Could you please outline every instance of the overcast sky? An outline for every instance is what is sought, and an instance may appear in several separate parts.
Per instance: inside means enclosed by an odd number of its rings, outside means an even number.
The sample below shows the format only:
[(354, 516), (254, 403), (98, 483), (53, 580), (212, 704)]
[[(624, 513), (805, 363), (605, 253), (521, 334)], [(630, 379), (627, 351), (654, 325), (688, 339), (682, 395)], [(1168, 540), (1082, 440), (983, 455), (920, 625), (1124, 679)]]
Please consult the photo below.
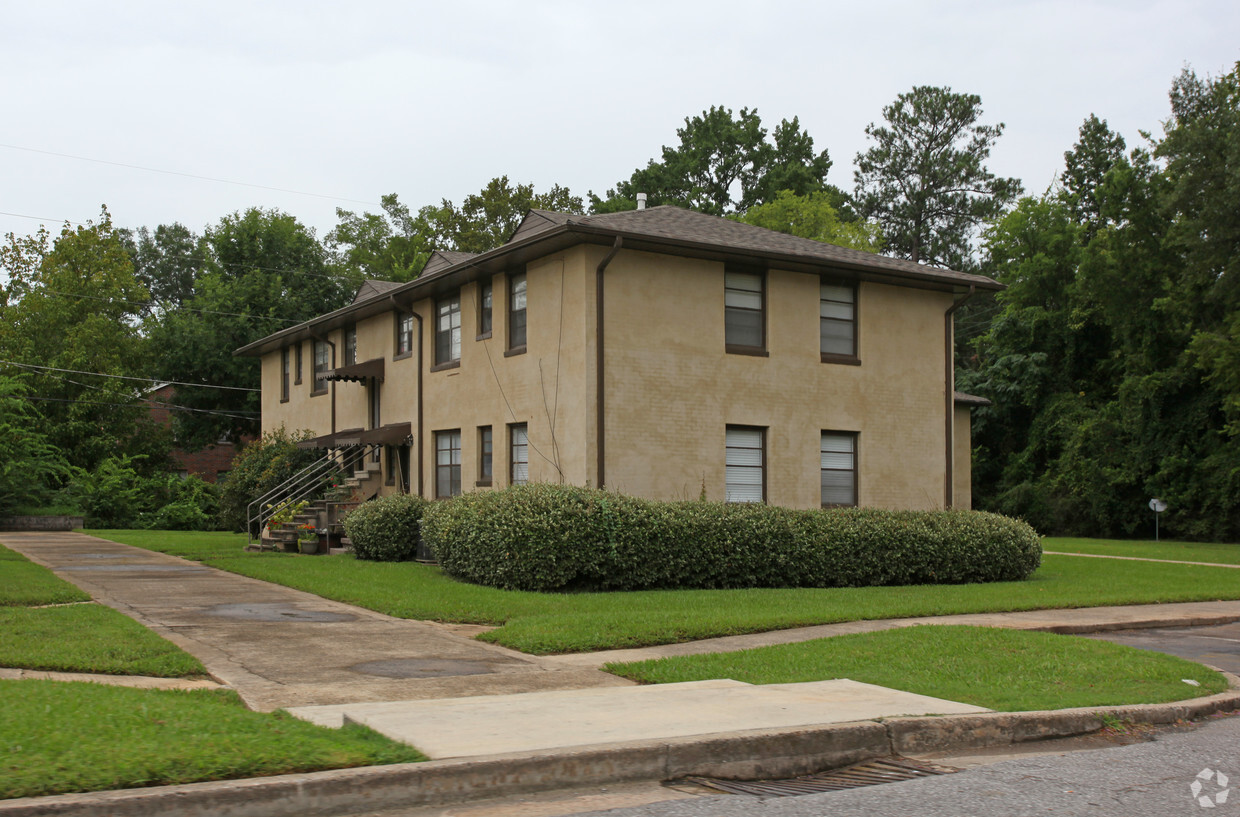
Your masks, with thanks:
[(44, 220), (52, 227), (96, 217), (104, 203), (120, 227), (179, 222), (199, 231), (228, 213), (253, 206), (283, 209), (324, 235), (336, 223), (335, 208), (378, 210), (379, 196), (393, 191), (414, 208), (446, 198), (458, 201), (500, 174), (543, 190), (558, 182), (578, 194), (603, 191), (676, 141), (675, 128), (711, 105), (756, 108), (769, 128), (794, 115), (835, 162), (828, 181), (851, 190), (854, 154), (866, 147), (865, 129), (898, 94), (918, 85), (943, 85), (982, 96), (986, 123), (1007, 123), (989, 164), (993, 173), (1021, 177), (1028, 191), (1041, 192), (1053, 181), (1084, 117), (1094, 111), (1135, 146), (1141, 129), (1161, 132), (1171, 81), (1188, 64), (1200, 75), (1225, 73), (1240, 59), (1240, 4), (1234, 0), (986, 2), (743, 2), (586, 2), (220, 2), (0, 2), (0, 232), (30, 233)]

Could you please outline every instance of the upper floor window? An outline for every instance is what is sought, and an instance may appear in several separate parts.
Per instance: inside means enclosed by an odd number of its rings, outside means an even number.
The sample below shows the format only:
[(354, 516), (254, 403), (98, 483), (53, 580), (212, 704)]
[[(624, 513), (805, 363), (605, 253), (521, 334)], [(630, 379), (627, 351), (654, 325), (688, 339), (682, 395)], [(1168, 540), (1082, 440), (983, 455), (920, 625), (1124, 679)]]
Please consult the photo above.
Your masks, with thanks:
[(765, 321), (764, 317), (765, 279), (761, 273), (725, 271), (725, 342), (727, 352), (746, 354), (763, 354), (765, 349)]
[(725, 451), (726, 489), (725, 502), (761, 503), (765, 501), (765, 430), (760, 428), (728, 426), (726, 430)]
[(396, 326), (395, 357), (404, 357), (412, 354), (413, 338), (413, 326), (414, 320), (411, 313), (399, 312), (396, 315)]
[(438, 301), (436, 306), (435, 365), (459, 362), (461, 351), (461, 328), (460, 297), (459, 293)]
[(820, 285), (820, 351), (823, 362), (836, 362), (857, 363), (857, 322), (856, 318), (857, 290), (856, 285), (822, 281)]
[(492, 300), (492, 280), (490, 278), (479, 282), (479, 308), (477, 333), (479, 337), (487, 337), (491, 335), (493, 319)]
[(330, 367), (330, 361), (328, 344), (324, 341), (315, 339), (313, 343), (314, 369), (313, 394), (320, 394), (327, 391), (327, 382), (326, 377)]
[(295, 347), (295, 376), (294, 385), (300, 385), (303, 380), (303, 363), (302, 352), (303, 344), (299, 341)]
[(289, 347), (283, 347), (281, 351), (281, 402), (285, 402), (289, 400), (290, 390), (290, 351)]
[(347, 327), (344, 331), (343, 342), (343, 365), (354, 365), (357, 361), (357, 336), (356, 325)]
[(853, 506), (857, 505), (856, 450), (857, 434), (852, 432), (823, 431), (821, 435), (821, 505), (826, 506)]
[(527, 287), (526, 274), (523, 272), (510, 275), (509, 280), (508, 337), (509, 350), (524, 350), (527, 342)]

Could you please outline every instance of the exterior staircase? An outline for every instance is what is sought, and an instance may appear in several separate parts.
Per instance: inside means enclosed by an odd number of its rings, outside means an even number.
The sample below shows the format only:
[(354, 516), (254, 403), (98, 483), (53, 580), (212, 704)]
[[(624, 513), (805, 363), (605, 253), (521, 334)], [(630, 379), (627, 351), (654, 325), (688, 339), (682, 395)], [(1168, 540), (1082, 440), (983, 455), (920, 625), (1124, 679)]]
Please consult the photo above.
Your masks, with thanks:
[[(381, 475), (381, 463), (374, 461), (378, 446), (355, 446), (331, 454), (307, 467), (280, 486), (250, 504), (250, 527), (259, 531), (257, 538), (251, 532), (251, 542), (246, 549), (252, 551), (309, 552), (308, 548), (300, 545), (299, 538), (309, 525), (317, 535), (318, 543), (314, 553), (345, 553), (352, 547), (344, 532), (343, 521), (347, 513), (378, 494)], [(285, 504), (305, 502), (305, 506), (286, 524), (273, 526), (270, 522), (271, 516)]]

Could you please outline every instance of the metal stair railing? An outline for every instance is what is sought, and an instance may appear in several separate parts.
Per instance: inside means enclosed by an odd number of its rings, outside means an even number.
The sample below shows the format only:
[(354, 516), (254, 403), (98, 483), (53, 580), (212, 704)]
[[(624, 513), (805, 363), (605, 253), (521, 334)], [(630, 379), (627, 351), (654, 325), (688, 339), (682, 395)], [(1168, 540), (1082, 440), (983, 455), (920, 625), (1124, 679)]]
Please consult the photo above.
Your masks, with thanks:
[(261, 534), (262, 530), (275, 512), (288, 503), (302, 500), (322, 489), (326, 478), (334, 472), (353, 470), (371, 454), (380, 448), (376, 443), (363, 446), (353, 447), (329, 454), (307, 466), (247, 505), (247, 533), (252, 544)]

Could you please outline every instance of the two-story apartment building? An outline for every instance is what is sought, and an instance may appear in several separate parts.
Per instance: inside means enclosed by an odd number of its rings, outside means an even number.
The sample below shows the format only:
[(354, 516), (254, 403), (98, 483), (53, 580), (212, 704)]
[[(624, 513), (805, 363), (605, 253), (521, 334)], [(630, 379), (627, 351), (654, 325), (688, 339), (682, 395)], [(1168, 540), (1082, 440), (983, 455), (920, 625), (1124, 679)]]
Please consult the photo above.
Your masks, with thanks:
[(969, 506), (969, 405), (979, 401), (953, 391), (952, 313), (972, 292), (1002, 288), (988, 278), (846, 249), (673, 207), (653, 208), (587, 217), (532, 210), (506, 245), (482, 254), (438, 253), (413, 283), (366, 283), (352, 305), (249, 344), (236, 354), (262, 357), (262, 427), (311, 428), (323, 449), (378, 443), (372, 492), (408, 490), (432, 498), (529, 481), (564, 481), (647, 497), (766, 502), (796, 508), (854, 504), (919, 509)]

